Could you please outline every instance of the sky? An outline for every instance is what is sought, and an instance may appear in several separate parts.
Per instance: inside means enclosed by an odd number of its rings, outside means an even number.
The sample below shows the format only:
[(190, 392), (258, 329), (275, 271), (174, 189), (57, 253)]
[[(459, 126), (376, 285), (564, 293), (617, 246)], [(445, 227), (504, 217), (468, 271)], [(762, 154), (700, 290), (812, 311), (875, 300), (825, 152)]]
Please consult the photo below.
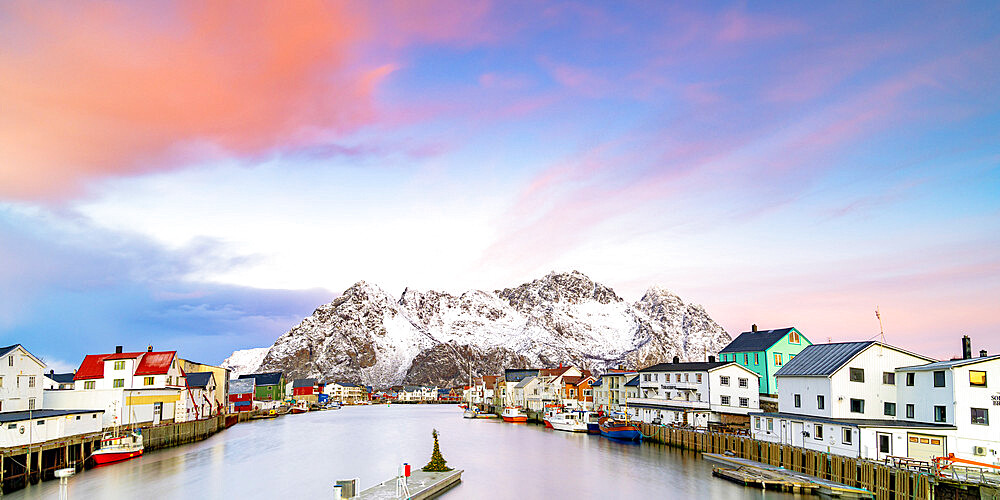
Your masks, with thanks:
[(512, 287), (555, 271), (579, 270), (633, 302), (654, 284), (699, 304), (733, 336), (750, 328), (798, 327), (813, 342), (867, 340), (879, 335), (878, 306), (887, 342), (941, 359), (958, 355), (961, 335), (971, 335), (974, 350), (1000, 351), (1000, 30), (1000, 6), (994, 2), (792, 2), (363, 2), (58, 2), (0, 1), (0, 343), (21, 343), (57, 370), (72, 369), (86, 354), (152, 346), (203, 362), (219, 362), (235, 349), (264, 346), (360, 279), (398, 296), (406, 287), (454, 292)]

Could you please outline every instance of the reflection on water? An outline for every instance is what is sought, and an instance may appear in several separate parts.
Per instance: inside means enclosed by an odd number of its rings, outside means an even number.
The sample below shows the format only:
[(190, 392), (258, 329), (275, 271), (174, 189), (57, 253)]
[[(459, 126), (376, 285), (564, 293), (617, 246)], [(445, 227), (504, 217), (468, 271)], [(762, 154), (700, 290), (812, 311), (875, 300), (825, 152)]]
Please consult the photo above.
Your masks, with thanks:
[[(672, 499), (791, 499), (799, 496), (747, 489), (711, 476), (712, 466), (694, 454), (659, 445), (630, 445), (590, 435), (553, 431), (536, 425), (506, 424), (496, 420), (463, 420), (461, 410), (453, 406), (418, 405), (352, 407), (239, 424), (204, 441), (175, 448), (150, 452), (139, 459), (86, 471), (70, 479), (70, 499), (214, 498), (329, 498), (335, 479), (359, 478), (363, 488), (393, 477), (399, 463), (409, 462), (418, 468), (428, 462), (432, 446), (431, 429), (438, 428), (442, 452), (451, 467), (464, 468), (463, 483), (445, 495), (444, 499), (483, 498), (557, 499), (564, 498), (648, 498), (650, 494)], [(11, 499), (57, 498), (58, 481), (48, 481), (5, 496)]]

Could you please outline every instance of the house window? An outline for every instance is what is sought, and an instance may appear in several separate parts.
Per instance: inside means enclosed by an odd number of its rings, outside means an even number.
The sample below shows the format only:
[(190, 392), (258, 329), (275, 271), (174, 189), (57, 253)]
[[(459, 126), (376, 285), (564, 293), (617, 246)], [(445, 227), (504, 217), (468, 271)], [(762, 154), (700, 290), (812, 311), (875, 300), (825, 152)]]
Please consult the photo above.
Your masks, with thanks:
[(794, 344), (798, 344), (800, 343), (799, 334), (795, 331), (794, 330), (789, 332), (788, 339), (789, 343)]
[(4, 377), (0, 376), (0, 387), (3, 387), (3, 378)]
[(755, 353), (755, 365), (759, 365), (759, 353)]
[(28, 387), (30, 388), (34, 388), (36, 383), (36, 381), (35, 376), (29, 376), (28, 380), (29, 384)]
[(884, 402), (884, 415), (889, 416), (896, 416), (896, 404), (893, 402)]
[(825, 405), (824, 396), (822, 395), (817, 395), (817, 409), (821, 409), (820, 410), (824, 409)]
[(148, 377), (144, 377), (144, 385), (149, 386), (153, 385), (154, 383), (154, 377), (150, 376), (146, 376)]
[(816, 440), (822, 440), (823, 438), (823, 426), (820, 424), (815, 424), (814, 427), (814, 436)]
[(125, 362), (124, 360), (114, 361), (114, 370), (121, 370), (125, 369)]
[(933, 371), (934, 381), (934, 387), (945, 387), (945, 371)]
[(987, 387), (987, 381), (986, 372), (982, 371), (970, 370), (969, 374), (970, 376), (970, 386)]
[(651, 380), (651, 375), (649, 374), (644, 374), (643, 377), (643, 381), (650, 382)]
[(850, 411), (854, 413), (864, 413), (864, 400), (860, 399), (854, 399), (853, 397), (850, 401)]
[(745, 397), (740, 397), (739, 400), (739, 406), (745, 408), (749, 406), (749, 398)]
[(680, 382), (681, 380), (681, 375), (682, 374), (679, 373), (675, 374), (675, 380), (676, 382)]
[(851, 445), (853, 440), (853, 433), (851, 428), (849, 428), (845, 427), (844, 429), (843, 427), (843, 444)]
[(760, 430), (761, 428), (761, 418), (759, 417), (755, 417), (755, 429)]
[(7, 425), (8, 430), (9, 429), (17, 429), (17, 424), (15, 423), (11, 423)]
[(168, 375), (166, 379), (166, 385), (172, 385), (172, 376), (170, 376)]
[(725, 406), (726, 406), (730, 405), (730, 396), (721, 396), (721, 404)]
[(45, 424), (45, 420), (38, 420), (36, 423), (36, 425), (43, 425)]
[(11, 354), (8, 358), (9, 366), (12, 367), (14, 366), (14, 356), (12, 355)]
[(895, 385), (895, 373), (893, 372), (883, 372), (883, 384), (888, 385)]
[(84, 389), (95, 389), (95, 385), (96, 385), (95, 381), (91, 380), (89, 381), (85, 381), (84, 384)]
[(720, 384), (724, 386), (729, 386), (730, 378), (731, 377), (725, 376), (721, 376), (720, 379)]
[(801, 395), (799, 394), (794, 394), (794, 406), (797, 408), (801, 407)]
[(767, 418), (767, 430), (769, 433), (773, 431), (773, 419), (771, 418)]
[(748, 359), (748, 355), (746, 352), (744, 355), (744, 359), (743, 363), (744, 365), (748, 365), (749, 364)]
[(113, 388), (122, 388), (124, 385), (124, 379), (114, 379), (113, 382)]
[(35, 398), (29, 398), (28, 401), (28, 409), (30, 410), (34, 410), (35, 408)]
[(851, 382), (864, 382), (864, 370), (860, 368), (850, 368), (849, 378)]
[(740, 387), (747, 387), (749, 384), (750, 383), (748, 379), (741, 377), (740, 378)]
[(906, 385), (909, 386), (914, 386), (915, 378), (915, 374), (913, 373), (907, 373), (906, 376)]
[(774, 353), (774, 361), (776, 366), (782, 366), (782, 357), (781, 353)]
[(971, 408), (971, 423), (974, 424), (985, 425), (989, 425), (988, 414), (988, 409)]
[(702, 375), (703, 374), (700, 373), (696, 374), (696, 382), (700, 384), (701, 382), (702, 384)]
[(906, 418), (913, 419), (915, 414), (915, 408), (913, 404), (907, 404), (906, 407)]
[(946, 406), (934, 406), (934, 422), (946, 422), (947, 419), (946, 414)]

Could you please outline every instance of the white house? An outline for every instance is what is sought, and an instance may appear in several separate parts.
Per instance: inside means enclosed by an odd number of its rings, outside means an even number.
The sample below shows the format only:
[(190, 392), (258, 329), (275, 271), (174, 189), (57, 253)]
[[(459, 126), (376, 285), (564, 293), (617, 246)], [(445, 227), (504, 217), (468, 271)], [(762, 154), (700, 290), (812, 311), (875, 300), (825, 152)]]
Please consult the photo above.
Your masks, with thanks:
[(364, 390), (360, 385), (347, 382), (331, 382), (325, 385), (324, 392), (329, 396), (331, 401), (339, 401), (344, 403), (353, 404), (366, 399)]
[[(512, 397), (513, 405), (528, 408), (537, 411), (542, 408), (541, 401), (541, 394), (540, 379), (536, 376), (530, 376), (524, 378), (514, 385)], [(531, 408), (532, 404), (536, 405)]]
[(604, 411), (616, 411), (620, 410), (626, 398), (626, 384), (637, 377), (637, 372), (630, 370), (613, 369), (601, 375), (592, 385), (594, 401), (594, 409)]
[(748, 425), (750, 412), (759, 411), (759, 375), (735, 362), (717, 362), (712, 356), (708, 362), (680, 362), (676, 356), (672, 363), (662, 363), (639, 370), (637, 379), (638, 397), (628, 399), (629, 410), (637, 419), (647, 422), (706, 428), (711, 424)]
[(103, 430), (101, 410), (57, 410), (39, 409), (30, 411), (16, 411), (0, 413), (0, 424), (4, 430), (0, 434), (0, 448), (17, 447), (70, 437), (76, 435), (97, 433)]
[(534, 377), (538, 375), (539, 370), (535, 369), (505, 369), (503, 379), (498, 382), (497, 390), (499, 391), (499, 402), (500, 406), (524, 406), (523, 391), (521, 393), (521, 400), (517, 401), (515, 397), (515, 387), (527, 377)]
[(194, 372), (185, 374), (187, 389), (186, 394), (182, 395), (179, 410), (185, 413), (184, 421), (200, 420), (216, 416), (222, 410), (216, 398), (217, 388), (214, 372), (207, 371), (205, 372)]
[[(779, 403), (778, 412), (754, 414), (751, 430), (755, 439), (786, 444), (848, 456), (878, 459), (891, 454), (878, 452), (876, 441), (901, 439), (906, 435), (946, 434), (955, 430), (945, 423), (926, 423), (898, 420), (897, 367), (929, 363), (933, 359), (875, 341), (811, 344), (775, 373)], [(894, 446), (891, 455), (905, 456)], [(915, 452), (908, 455), (913, 458), (927, 458)]]
[(878, 446), (887, 444), (889, 453), (912, 456), (914, 450), (925, 456), (946, 456), (950, 452), (963, 459), (1000, 465), (1000, 402), (1000, 355), (988, 356), (983, 352), (976, 359), (966, 352), (968, 358), (903, 367), (897, 370), (897, 419), (908, 422), (954, 426), (954, 433), (910, 433), (905, 436), (881, 437)]
[(42, 405), (45, 364), (20, 344), (0, 348), (0, 412), (41, 409)]
[(49, 390), (44, 393), (44, 407), (48, 409), (83, 409), (103, 410), (103, 425), (109, 427), (120, 423), (151, 424), (172, 421), (182, 422), (187, 418), (186, 401), (181, 400), (187, 389), (183, 372), (178, 365), (175, 351), (165, 351), (123, 352), (119, 345), (113, 354), (87, 355), (76, 372), (73, 390)]
[(75, 386), (74, 379), (75, 373), (71, 372), (58, 374), (51, 370), (45, 374), (43, 381), (43, 390), (72, 390)]

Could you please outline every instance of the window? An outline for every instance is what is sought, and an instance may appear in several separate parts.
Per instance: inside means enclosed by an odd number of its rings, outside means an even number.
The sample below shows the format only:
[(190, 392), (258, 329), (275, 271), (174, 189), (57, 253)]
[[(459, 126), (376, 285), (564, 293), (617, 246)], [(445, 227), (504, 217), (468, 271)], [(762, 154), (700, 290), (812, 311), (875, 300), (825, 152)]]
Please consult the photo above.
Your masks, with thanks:
[(850, 401), (850, 411), (854, 413), (864, 413), (864, 400), (860, 399), (854, 399), (853, 397)]
[(850, 368), (849, 378), (851, 382), (864, 382), (864, 370), (860, 368)]
[(774, 353), (774, 361), (776, 366), (782, 366), (782, 357), (781, 353)]
[(793, 330), (789, 332), (788, 339), (789, 343), (794, 344), (798, 344), (800, 343), (799, 334), (795, 331)]
[(821, 410), (825, 408), (825, 404), (824, 397), (823, 395), (817, 395), (817, 409)]
[(172, 376), (170, 376), (168, 375), (166, 379), (166, 385), (172, 385)]
[(883, 372), (883, 384), (890, 385), (895, 385), (895, 373), (893, 372)]
[(971, 423), (974, 424), (985, 425), (989, 425), (988, 416), (988, 409), (971, 408)]
[(745, 408), (749, 406), (749, 398), (745, 397), (740, 397), (739, 400), (739, 406)]
[(125, 369), (125, 361), (123, 360), (119, 360), (114, 362), (114, 370), (121, 370)]
[(934, 381), (934, 387), (945, 387), (945, 371), (933, 371)]
[(748, 365), (749, 363), (748, 359), (748, 355), (746, 352), (744, 355), (743, 365)]
[(652, 381), (651, 380), (651, 375), (649, 374), (644, 374), (643, 377), (643, 381), (648, 382)]
[(28, 380), (29, 382), (28, 388), (34, 388), (36, 383), (36, 381), (35, 376), (29, 376)]
[(144, 377), (144, 385), (149, 386), (154, 384), (154, 377), (150, 376), (146, 376), (148, 377)]
[(799, 394), (794, 394), (794, 406), (797, 408), (801, 407), (801, 395)]
[(907, 373), (906, 376), (906, 386), (914, 386), (915, 377), (915, 373)]
[(675, 382), (680, 382), (681, 380), (681, 375), (682, 374), (678, 373), (676, 374), (675, 375)]
[(3, 387), (3, 378), (4, 377), (0, 376), (0, 387)]
[(893, 402), (884, 402), (884, 415), (889, 416), (896, 416), (896, 404)]
[(761, 419), (760, 417), (756, 417), (754, 418), (755, 422), (755, 429), (760, 430), (761, 428)]
[(816, 440), (822, 440), (823, 438), (823, 426), (820, 424), (815, 424), (814, 429), (814, 436)]
[(43, 425), (45, 424), (45, 420), (38, 420), (36, 423), (36, 425)]
[(915, 414), (915, 408), (913, 404), (907, 404), (906, 407), (906, 418), (913, 419)]
[(843, 430), (843, 435), (842, 439), (844, 444), (851, 445), (853, 440), (853, 433), (851, 428), (844, 427)]
[(697, 401), (701, 401), (702, 396), (700, 392), (698, 393), (696, 393), (696, 397)]
[(689, 375), (690, 374), (686, 373), (684, 375), (684, 382), (689, 382)]
[(987, 387), (987, 379), (985, 371), (980, 371), (970, 370), (969, 374), (970, 376), (970, 386)]
[(34, 410), (35, 408), (35, 398), (29, 398), (28, 401), (28, 409), (30, 410)]
[(768, 418), (767, 421), (767, 430), (768, 432), (772, 432), (773, 430), (773, 420), (772, 418)]
[(731, 377), (725, 376), (721, 376), (720, 379), (720, 384), (724, 386), (729, 386), (730, 378)]
[(725, 406), (726, 406), (730, 405), (730, 396), (721, 396), (721, 404)]
[(122, 388), (124, 385), (124, 379), (114, 379), (113, 382), (113, 388)]
[(702, 375), (703, 374), (700, 373), (696, 374), (696, 382), (700, 384), (701, 382), (702, 384)]
[(946, 406), (934, 406), (934, 422), (946, 422), (947, 418), (946, 411)]
[(755, 353), (755, 365), (759, 365), (759, 353)]
[(738, 379), (739, 387), (743, 388), (747, 388), (748, 386), (748, 378), (740, 378)]
[(12, 355), (11, 354), (8, 358), (9, 366), (13, 367), (14, 365), (14, 356)]
[(84, 384), (84, 389), (95, 389), (95, 381), (91, 380), (89, 381), (85, 381)]
[(11, 423), (7, 425), (8, 430), (9, 429), (15, 429), (17, 428), (17, 424), (15, 423)]

